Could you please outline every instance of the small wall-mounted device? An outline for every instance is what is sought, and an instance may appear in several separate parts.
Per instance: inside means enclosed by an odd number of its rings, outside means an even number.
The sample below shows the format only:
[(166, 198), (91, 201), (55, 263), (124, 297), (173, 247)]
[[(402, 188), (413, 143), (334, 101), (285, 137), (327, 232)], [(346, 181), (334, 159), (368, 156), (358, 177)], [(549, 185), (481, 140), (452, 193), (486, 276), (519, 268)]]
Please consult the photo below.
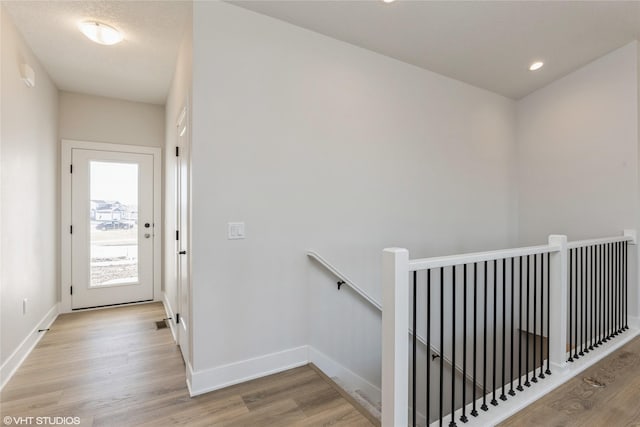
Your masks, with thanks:
[(35, 72), (28, 64), (24, 63), (20, 65), (20, 73), (22, 81), (24, 82), (27, 87), (31, 88), (35, 87)]
[(244, 239), (245, 237), (245, 224), (242, 222), (235, 222), (231, 223), (232, 222), (228, 223), (228, 240)]

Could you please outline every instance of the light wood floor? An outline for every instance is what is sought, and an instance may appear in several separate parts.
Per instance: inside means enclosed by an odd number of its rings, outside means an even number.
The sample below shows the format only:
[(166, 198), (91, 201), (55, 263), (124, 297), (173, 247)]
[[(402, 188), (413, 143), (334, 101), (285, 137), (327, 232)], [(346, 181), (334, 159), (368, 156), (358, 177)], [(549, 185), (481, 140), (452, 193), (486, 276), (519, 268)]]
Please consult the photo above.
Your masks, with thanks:
[(165, 317), (162, 305), (156, 303), (61, 315), (0, 394), (0, 415), (15, 417), (80, 417), (82, 426), (166, 426), (171, 425), (206, 426), (285, 426), (297, 425), (318, 426), (372, 426), (370, 422), (325, 379), (309, 366), (305, 366), (196, 397), (190, 399), (185, 382), (185, 370), (179, 350), (173, 342), (169, 329), (156, 329), (155, 322)]
[[(640, 426), (640, 336), (617, 351), (517, 414), (505, 421), (501, 426), (558, 426), (591, 426), (595, 427)], [(605, 387), (595, 387), (587, 382), (584, 378), (592, 378)]]

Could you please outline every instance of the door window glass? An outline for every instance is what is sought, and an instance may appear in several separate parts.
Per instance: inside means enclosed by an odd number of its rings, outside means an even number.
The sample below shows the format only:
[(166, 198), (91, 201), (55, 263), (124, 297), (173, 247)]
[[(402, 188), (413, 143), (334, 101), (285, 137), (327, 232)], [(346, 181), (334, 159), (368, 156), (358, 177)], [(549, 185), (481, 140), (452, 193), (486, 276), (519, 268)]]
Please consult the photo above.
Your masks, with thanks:
[(108, 285), (133, 284), (138, 283), (138, 164), (110, 162), (90, 161), (90, 286), (97, 287)]

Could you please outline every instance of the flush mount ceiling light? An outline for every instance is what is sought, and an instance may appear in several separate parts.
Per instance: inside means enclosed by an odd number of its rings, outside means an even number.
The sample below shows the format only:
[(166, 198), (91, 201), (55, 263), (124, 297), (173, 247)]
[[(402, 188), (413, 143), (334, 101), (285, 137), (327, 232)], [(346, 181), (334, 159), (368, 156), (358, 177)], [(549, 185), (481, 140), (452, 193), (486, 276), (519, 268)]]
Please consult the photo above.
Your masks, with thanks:
[(86, 37), (95, 42), (104, 45), (112, 45), (121, 42), (123, 39), (123, 35), (115, 28), (109, 25), (96, 21), (83, 21), (78, 24), (80, 30)]
[(383, 0), (384, 3), (391, 3), (395, 1), (396, 0)]
[(530, 71), (536, 71), (543, 67), (544, 63), (540, 61), (539, 61), (532, 63), (529, 68)]

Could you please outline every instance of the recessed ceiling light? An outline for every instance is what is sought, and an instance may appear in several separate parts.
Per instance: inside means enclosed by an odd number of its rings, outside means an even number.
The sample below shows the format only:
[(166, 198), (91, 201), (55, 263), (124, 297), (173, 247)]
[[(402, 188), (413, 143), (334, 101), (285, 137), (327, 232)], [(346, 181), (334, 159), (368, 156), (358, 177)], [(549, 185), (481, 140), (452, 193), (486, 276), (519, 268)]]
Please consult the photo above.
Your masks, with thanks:
[(540, 61), (539, 61), (532, 63), (529, 68), (530, 71), (536, 71), (543, 67), (544, 63)]
[(383, 0), (384, 3), (391, 3), (395, 1), (396, 0)]
[(84, 35), (94, 42), (104, 45), (112, 45), (121, 42), (123, 39), (123, 35), (115, 28), (109, 25), (96, 21), (84, 21), (79, 23), (79, 28)]

